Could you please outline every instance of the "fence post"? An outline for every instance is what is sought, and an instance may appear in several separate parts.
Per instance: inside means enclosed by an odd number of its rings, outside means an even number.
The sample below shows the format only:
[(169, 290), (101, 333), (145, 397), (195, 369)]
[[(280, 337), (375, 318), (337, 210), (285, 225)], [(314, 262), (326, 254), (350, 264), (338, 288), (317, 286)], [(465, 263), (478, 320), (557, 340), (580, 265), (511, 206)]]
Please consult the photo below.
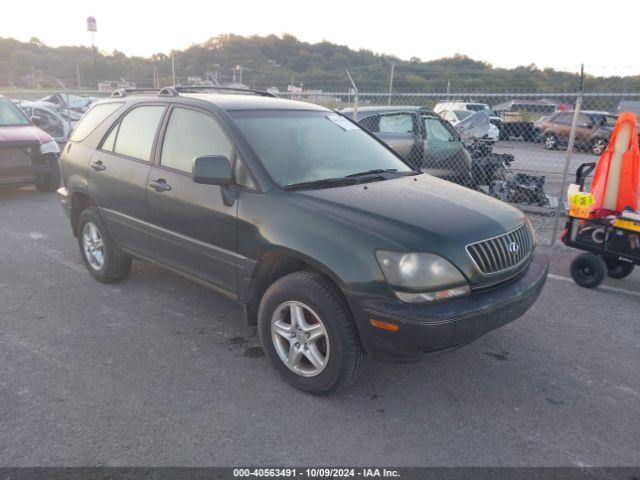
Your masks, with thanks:
[(584, 65), (581, 66), (580, 87), (576, 100), (569, 139), (567, 149), (567, 153), (562, 175), (561, 186), (558, 197), (558, 204), (556, 208), (551, 241), (551, 247), (555, 247), (557, 243), (557, 238), (560, 219), (560, 214), (563, 204), (563, 200), (566, 196), (567, 182), (567, 178), (572, 159), (578, 120), (581, 108), (583, 97), (583, 89)]

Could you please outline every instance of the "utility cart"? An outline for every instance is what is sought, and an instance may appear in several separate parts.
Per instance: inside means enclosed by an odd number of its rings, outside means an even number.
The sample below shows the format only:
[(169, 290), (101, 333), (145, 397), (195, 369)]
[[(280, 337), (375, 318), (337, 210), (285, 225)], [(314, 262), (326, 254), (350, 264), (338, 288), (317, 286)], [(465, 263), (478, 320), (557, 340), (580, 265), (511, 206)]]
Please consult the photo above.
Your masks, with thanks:
[(590, 211), (590, 195), (583, 192), (586, 179), (596, 167), (595, 162), (581, 164), (576, 173), (576, 183), (579, 187), (579, 193), (572, 196), (569, 216), (561, 240), (568, 246), (584, 251), (571, 263), (571, 275), (575, 282), (584, 287), (591, 288), (600, 285), (607, 275), (612, 278), (620, 279), (630, 275), (636, 265), (640, 265), (640, 212), (624, 211), (616, 215), (592, 218)]

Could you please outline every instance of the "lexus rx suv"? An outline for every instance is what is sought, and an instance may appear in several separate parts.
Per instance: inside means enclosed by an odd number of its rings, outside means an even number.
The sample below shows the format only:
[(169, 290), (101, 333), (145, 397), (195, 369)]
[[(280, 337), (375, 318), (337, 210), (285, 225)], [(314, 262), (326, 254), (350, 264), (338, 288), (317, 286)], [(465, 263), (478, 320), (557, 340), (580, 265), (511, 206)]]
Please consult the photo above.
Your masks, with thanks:
[(458, 347), (521, 316), (537, 299), (547, 276), (548, 259), (536, 250), (533, 230), (522, 212), (495, 199), (410, 168), (392, 149), (348, 118), (318, 105), (275, 98), (263, 92), (168, 87), (155, 94), (122, 92), (93, 106), (78, 124), (63, 152), (61, 163), (64, 186), (58, 191), (88, 271), (100, 282), (118, 282), (127, 276), (133, 258), (153, 262), (215, 289), (242, 304), (247, 322), (257, 325), (261, 346), (272, 365), (295, 387), (314, 394), (327, 394), (349, 384), (359, 375), (367, 355), (389, 361), (410, 362), (437, 351)]

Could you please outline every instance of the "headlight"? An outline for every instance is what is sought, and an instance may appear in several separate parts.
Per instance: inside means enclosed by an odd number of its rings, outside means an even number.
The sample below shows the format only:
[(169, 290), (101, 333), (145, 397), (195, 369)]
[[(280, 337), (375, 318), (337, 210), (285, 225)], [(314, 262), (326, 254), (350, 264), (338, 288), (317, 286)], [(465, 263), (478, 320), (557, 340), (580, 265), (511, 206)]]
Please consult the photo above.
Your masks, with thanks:
[(469, 290), (466, 279), (458, 269), (447, 260), (437, 255), (429, 253), (408, 253), (378, 250), (376, 256), (379, 264), (388, 283), (399, 290), (394, 289), (396, 294), (402, 301), (412, 303), (416, 302), (440, 300), (467, 294)]
[(58, 145), (55, 141), (54, 142), (53, 140), (46, 143), (40, 145), (40, 153), (44, 155), (44, 154), (59, 153), (60, 149)]

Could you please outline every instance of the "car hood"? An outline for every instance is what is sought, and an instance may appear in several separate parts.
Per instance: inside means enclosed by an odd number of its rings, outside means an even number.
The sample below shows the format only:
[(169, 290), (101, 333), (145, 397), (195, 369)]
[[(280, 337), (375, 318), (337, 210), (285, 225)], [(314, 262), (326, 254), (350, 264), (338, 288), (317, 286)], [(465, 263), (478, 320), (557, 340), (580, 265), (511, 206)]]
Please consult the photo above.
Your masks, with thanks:
[(52, 138), (38, 127), (28, 125), (26, 126), (12, 126), (0, 127), (0, 146), (14, 145), (17, 146), (32, 145), (46, 143), (52, 140)]
[(524, 214), (517, 209), (486, 195), (426, 174), (337, 188), (294, 192), (293, 198), (301, 206), (340, 217), (348, 224), (356, 225), (378, 235), (386, 240), (386, 244), (400, 244), (409, 251), (434, 252), (451, 260), (463, 271), (467, 270), (469, 261), (465, 246), (471, 243), (503, 234), (516, 228), (526, 222)]

